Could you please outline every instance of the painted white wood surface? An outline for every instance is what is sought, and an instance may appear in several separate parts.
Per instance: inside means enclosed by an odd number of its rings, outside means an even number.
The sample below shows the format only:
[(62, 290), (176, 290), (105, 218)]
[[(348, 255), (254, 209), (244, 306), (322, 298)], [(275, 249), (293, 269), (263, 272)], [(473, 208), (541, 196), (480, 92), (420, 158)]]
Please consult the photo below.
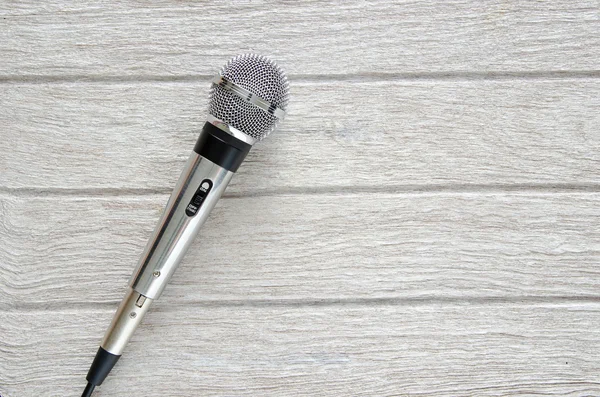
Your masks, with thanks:
[[(136, 334), (115, 370), (98, 391), (99, 396), (112, 397), (144, 395), (150, 397), (175, 396), (253, 396), (260, 395), (293, 396), (400, 395), (456, 396), (541, 395), (582, 396), (598, 395), (600, 371), (597, 355), (600, 331), (589, 325), (600, 321), (597, 303), (549, 303), (525, 304), (501, 302), (481, 305), (472, 303), (382, 304), (280, 305), (182, 305), (177, 302), (158, 301), (142, 329)], [(91, 307), (86, 310), (63, 309), (51, 312), (40, 310), (9, 314), (0, 329), (11, 349), (5, 354), (9, 362), (0, 362), (7, 396), (30, 395), (56, 397), (81, 395), (80, 382), (95, 351), (96, 334), (112, 316), (112, 309)]]
[[(360, 194), (286, 195), (225, 199), (220, 202), (169, 286), (166, 295), (181, 303), (257, 300), (311, 301), (320, 300), (387, 299), (416, 300), (439, 299), (460, 299), (479, 300), (516, 297), (587, 298), (596, 296), (600, 283), (597, 255), (600, 250), (600, 193), (494, 193), (490, 194), (454, 193), (406, 194)], [(113, 305), (119, 302), (128, 279), (167, 199), (166, 195), (134, 196), (116, 198), (90, 197), (7, 198), (0, 201), (1, 230), (5, 251), (0, 253), (0, 280), (7, 288), (1, 296), (7, 305), (28, 308), (37, 305), (59, 308), (64, 304), (81, 304), (83, 294), (88, 302)]]
[(29, 1), (9, 2), (0, 6), (0, 14), (7, 17), (2, 23), (0, 51), (4, 56), (0, 71), (11, 78), (35, 80), (41, 76), (64, 79), (116, 76), (138, 79), (142, 76), (180, 77), (184, 80), (196, 75), (212, 75), (216, 66), (229, 56), (250, 51), (269, 54), (279, 60), (292, 75), (331, 76), (349, 74), (442, 74), (456, 72), (479, 76), (491, 72), (516, 74), (555, 71), (583, 72), (582, 75), (597, 75), (600, 53), (600, 32), (597, 0), (558, 0), (551, 3), (495, 0), (482, 2), (463, 0), (439, 1), (311, 1), (289, 2), (264, 1), (222, 2), (216, 1), (190, 2), (158, 1), (148, 5), (137, 2), (116, 2), (99, 1), (86, 3)]
[[(467, 187), (528, 185), (542, 187), (596, 184), (600, 181), (600, 83), (596, 80), (565, 79), (537, 80), (518, 79), (507, 81), (440, 81), (344, 82), (333, 86), (317, 82), (293, 84), (290, 116), (277, 132), (257, 145), (234, 179), (227, 193), (236, 195), (368, 188), (380, 191)], [(6, 155), (0, 161), (0, 188), (71, 189), (141, 189), (160, 192), (170, 192), (204, 122), (209, 81), (196, 83), (117, 83), (11, 84), (0, 86), (0, 123), (13, 138), (0, 141), (0, 150)]]
[(204, 121), (209, 76), (231, 55), (252, 50), (274, 56), (291, 75), (293, 102), (283, 127), (253, 150), (161, 299), (157, 303), (117, 367), (95, 396), (277, 396), (416, 395), (429, 396), (600, 395), (599, 289), (600, 229), (600, 14), (598, 1), (514, 2), (449, 1), (254, 2), (4, 2), (0, 4), (0, 364), (1, 397), (80, 396), (88, 366), (134, 266)]

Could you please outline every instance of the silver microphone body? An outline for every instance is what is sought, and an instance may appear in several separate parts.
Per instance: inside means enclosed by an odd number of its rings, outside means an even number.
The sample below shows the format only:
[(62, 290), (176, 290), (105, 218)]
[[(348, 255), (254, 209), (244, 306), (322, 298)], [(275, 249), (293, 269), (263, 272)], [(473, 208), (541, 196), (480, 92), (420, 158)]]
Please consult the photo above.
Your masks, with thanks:
[[(129, 283), (129, 288), (100, 346), (112, 354), (121, 355), (128, 341), (148, 309), (153, 300), (159, 298), (199, 231), (235, 173), (218, 165), (196, 153), (192, 152), (170, 197), (163, 213), (155, 229), (142, 254)], [(209, 190), (198, 207), (193, 204), (197, 191)], [(195, 210), (193, 216), (189, 215)]]
[[(154, 232), (143, 253), (130, 281), (130, 286), (135, 290), (148, 298), (157, 299), (161, 294), (202, 225), (206, 222), (209, 214), (224, 192), (234, 173), (193, 152), (190, 156)], [(198, 194), (204, 193), (205, 197), (200, 197), (199, 205), (194, 205), (194, 197)]]
[(96, 386), (100, 385), (117, 362), (134, 332), (154, 300), (159, 298), (195, 238), (253, 144), (267, 136), (284, 116), (288, 101), (288, 83), (285, 74), (274, 62), (260, 55), (246, 54), (232, 59), (212, 81), (208, 119), (185, 166), (160, 219), (144, 250), (129, 282), (129, 287), (106, 332), (86, 378), (88, 383), (83, 395), (89, 397)]

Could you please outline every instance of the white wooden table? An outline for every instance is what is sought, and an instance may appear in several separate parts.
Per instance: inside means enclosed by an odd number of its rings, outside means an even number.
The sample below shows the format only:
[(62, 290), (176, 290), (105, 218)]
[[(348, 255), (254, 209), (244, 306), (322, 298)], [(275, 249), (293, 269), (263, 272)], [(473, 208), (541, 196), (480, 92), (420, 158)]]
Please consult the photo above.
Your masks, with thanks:
[(206, 103), (210, 77), (230, 56), (250, 51), (272, 56), (289, 72), (292, 95), (288, 118), (277, 132), (253, 149), (161, 299), (155, 305), (114, 371), (94, 396), (432, 396), (600, 396), (600, 14), (598, 1), (547, 1), (454, 1), (310, 2), (141, 2), (9, 1), (0, 4), (0, 386), (1, 397), (80, 396), (92, 357), (125, 289), (129, 277), (206, 118)]

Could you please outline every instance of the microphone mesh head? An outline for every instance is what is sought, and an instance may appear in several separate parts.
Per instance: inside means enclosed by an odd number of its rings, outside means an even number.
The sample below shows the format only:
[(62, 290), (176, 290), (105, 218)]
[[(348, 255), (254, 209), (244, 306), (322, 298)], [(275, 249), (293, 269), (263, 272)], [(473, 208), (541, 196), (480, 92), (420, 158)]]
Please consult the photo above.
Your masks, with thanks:
[[(276, 106), (284, 110), (287, 108), (289, 96), (289, 85), (285, 73), (279, 68), (275, 62), (264, 56), (253, 54), (244, 54), (232, 58), (221, 70), (220, 74), (225, 78)], [(209, 99), (209, 111), (211, 115), (257, 140), (261, 140), (272, 132), (278, 124), (278, 118), (264, 110), (244, 100), (232, 92), (213, 84)]]

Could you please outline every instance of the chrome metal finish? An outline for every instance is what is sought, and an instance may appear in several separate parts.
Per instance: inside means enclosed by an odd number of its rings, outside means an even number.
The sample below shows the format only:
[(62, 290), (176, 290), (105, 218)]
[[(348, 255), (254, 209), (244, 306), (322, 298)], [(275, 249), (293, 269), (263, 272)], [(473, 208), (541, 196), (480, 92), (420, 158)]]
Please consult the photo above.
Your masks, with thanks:
[(231, 135), (240, 140), (253, 146), (257, 141), (256, 139), (231, 126), (230, 126), (217, 118), (209, 114), (206, 120), (211, 124), (226, 132)]
[(245, 54), (233, 58), (223, 67), (218, 76), (214, 78), (210, 93), (208, 113), (225, 124), (242, 132), (258, 141), (269, 135), (276, 127), (287, 108), (289, 97), (289, 84), (285, 74), (276, 63), (264, 56), (253, 54)]
[(245, 101), (252, 104), (282, 120), (285, 116), (286, 112), (282, 109), (251, 92), (236, 84), (225, 77), (220, 75), (217, 75), (213, 78), (212, 83), (220, 86), (224, 89), (233, 93)]
[(142, 296), (137, 292), (130, 288), (121, 303), (101, 343), (101, 347), (110, 353), (117, 355), (121, 355), (134, 332), (148, 310), (153, 300), (146, 297), (143, 301), (141, 307), (136, 304)]
[[(179, 180), (169, 200), (156, 228), (141, 257), (137, 268), (130, 281), (130, 285), (134, 290), (148, 298), (157, 299), (161, 294), (194, 239), (231, 179), (233, 172), (227, 170), (193, 152), (188, 160)], [(196, 214), (192, 218), (186, 214), (186, 208), (201, 183), (204, 179), (210, 179), (213, 185)]]
[[(121, 355), (134, 332), (146, 314), (154, 299), (159, 297), (213, 208), (234, 174), (194, 152), (189, 158), (160, 219), (146, 247), (130, 280), (130, 286), (117, 311), (101, 343), (103, 349), (114, 355)], [(263, 56), (252, 54), (246, 54), (235, 57), (229, 61), (213, 81), (210, 93), (208, 122), (238, 139), (251, 145), (269, 135), (285, 115), (289, 98), (289, 85), (285, 73), (271, 60)], [(213, 186), (196, 194), (204, 179), (210, 179)], [(195, 210), (186, 212), (188, 205)]]

